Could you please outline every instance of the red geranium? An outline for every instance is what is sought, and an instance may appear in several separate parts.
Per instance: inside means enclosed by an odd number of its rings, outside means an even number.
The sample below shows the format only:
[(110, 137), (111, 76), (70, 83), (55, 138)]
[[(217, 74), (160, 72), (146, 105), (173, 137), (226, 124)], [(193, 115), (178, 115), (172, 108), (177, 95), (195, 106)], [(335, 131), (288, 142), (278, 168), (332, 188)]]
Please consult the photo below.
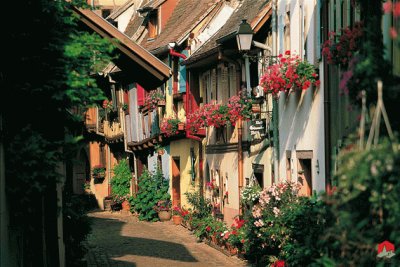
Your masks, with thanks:
[(334, 32), (330, 32), (328, 35), (328, 40), (325, 41), (322, 48), (322, 55), (325, 56), (329, 64), (334, 64), (338, 65), (347, 66), (351, 58), (357, 50), (358, 50), (362, 35), (363, 35), (362, 22), (357, 22), (359, 23), (355, 23), (354, 27), (351, 29), (348, 27), (340, 29), (340, 33)]
[(281, 53), (278, 57), (278, 62), (268, 67), (267, 70), (261, 78), (260, 83), (266, 93), (270, 93), (277, 98), (280, 92), (290, 92), (290, 90), (300, 89), (305, 90), (309, 88), (313, 83), (315, 86), (319, 85), (318, 76), (313, 65), (302, 59), (297, 55), (291, 55), (290, 51), (286, 51), (284, 56)]

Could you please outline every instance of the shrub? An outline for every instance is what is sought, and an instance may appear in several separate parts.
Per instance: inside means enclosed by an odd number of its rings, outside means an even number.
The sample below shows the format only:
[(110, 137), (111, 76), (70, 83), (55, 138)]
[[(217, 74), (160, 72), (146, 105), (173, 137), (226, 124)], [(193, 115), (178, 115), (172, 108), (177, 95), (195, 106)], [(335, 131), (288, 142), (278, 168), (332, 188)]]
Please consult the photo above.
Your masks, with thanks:
[(126, 199), (127, 199), (130, 194), (130, 183), (132, 178), (131, 175), (130, 169), (128, 163), (126, 159), (122, 159), (118, 164), (114, 166), (113, 171), (114, 175), (111, 179), (111, 189), (114, 201), (115, 202), (121, 202), (121, 203)]
[[(400, 147), (398, 143), (392, 145), (386, 139), (380, 145), (367, 151), (353, 150), (342, 152), (339, 158), (340, 165), (336, 175), (337, 187), (334, 194), (324, 198), (329, 212), (334, 216), (335, 220), (330, 220), (331, 224), (326, 230), (319, 245), (324, 248), (321, 252), (320, 261), (330, 261), (336, 266), (383, 266), (386, 261), (377, 259), (377, 245), (385, 240), (395, 244), (400, 244), (400, 152)], [(390, 266), (400, 266), (399, 257), (390, 258)]]
[(158, 202), (162, 200), (169, 200), (170, 196), (168, 192), (169, 186), (169, 182), (163, 176), (161, 171), (158, 167), (154, 175), (145, 169), (139, 179), (138, 184), (139, 189), (136, 196), (130, 198), (131, 210), (137, 212), (140, 220), (153, 221), (158, 221), (158, 213), (154, 209)]
[(187, 202), (191, 205), (192, 209), (192, 217), (195, 218), (200, 219), (205, 218), (211, 215), (212, 207), (211, 202), (210, 200), (205, 198), (197, 191), (195, 192), (186, 192), (185, 195), (187, 199)]

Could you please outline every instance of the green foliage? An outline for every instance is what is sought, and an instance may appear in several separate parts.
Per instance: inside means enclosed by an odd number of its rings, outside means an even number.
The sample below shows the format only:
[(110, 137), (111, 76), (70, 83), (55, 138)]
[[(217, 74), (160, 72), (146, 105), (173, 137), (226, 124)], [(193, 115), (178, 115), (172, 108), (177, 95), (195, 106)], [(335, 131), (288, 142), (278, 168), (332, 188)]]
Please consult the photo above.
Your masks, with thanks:
[(122, 159), (118, 164), (114, 166), (113, 171), (114, 175), (111, 179), (111, 185), (112, 195), (117, 196), (122, 198), (126, 198), (129, 196), (130, 192), (130, 188), (131, 174), (130, 169), (128, 163), (126, 159)]
[(197, 191), (193, 192), (186, 192), (185, 195), (187, 199), (187, 202), (191, 205), (192, 209), (190, 209), (193, 218), (195, 218), (200, 219), (205, 218), (211, 215), (212, 207), (211, 201), (210, 200), (205, 198)]
[[(51, 227), (59, 211), (48, 203), (56, 203), (56, 184), (61, 181), (60, 166), (63, 162), (71, 162), (76, 155), (76, 149), (82, 145), (82, 115), (84, 108), (95, 104), (98, 99), (104, 98), (103, 94), (90, 74), (98, 68), (98, 62), (105, 62), (110, 59), (111, 44), (106, 44), (102, 37), (79, 31), (77, 18), (72, 12), (71, 5), (86, 6), (85, 1), (53, 1), (46, 0), (22, 2), (14, 1), (7, 2), (6, 10), (19, 10), (19, 23), (12, 23), (3, 31), (4, 43), (1, 68), (1, 87), (8, 89), (0, 91), (2, 128), (7, 130), (2, 133), (5, 155), (7, 194), (12, 224), (23, 231), (23, 245), (21, 249), (24, 262), (37, 266), (43, 266), (42, 241), (39, 237), (43, 229), (42, 216), (49, 220)], [(69, 253), (77, 243), (66, 240), (67, 262), (75, 261), (70, 257), (80, 257), (80, 253)], [(47, 240), (49, 261), (56, 241)], [(73, 226), (78, 229), (82, 222), (82, 231), (86, 228), (85, 221), (76, 219)], [(25, 112), (15, 112), (15, 103), (10, 99), (17, 99), (19, 105)], [(53, 236), (52, 229), (45, 227), (46, 235)], [(65, 190), (71, 190), (66, 185)], [(82, 48), (86, 45), (86, 51)]]
[[(335, 266), (345, 265), (356, 266), (383, 266), (383, 261), (376, 257), (377, 253), (376, 246), (383, 241), (387, 240), (395, 244), (400, 244), (400, 201), (400, 161), (399, 144), (394, 145), (395, 149), (386, 139), (380, 145), (368, 151), (351, 150), (342, 152), (340, 159), (341, 164), (336, 177), (338, 185), (336, 193), (332, 196), (325, 199), (329, 209), (335, 219), (331, 221), (331, 226), (326, 230), (320, 245), (326, 249), (321, 252), (323, 257), (335, 263)], [(399, 266), (399, 260), (396, 256), (389, 261), (394, 266)]]
[(87, 236), (91, 231), (91, 223), (87, 215), (87, 211), (91, 208), (88, 204), (89, 200), (77, 195), (73, 195), (66, 193), (64, 195), (63, 224), (64, 238), (66, 257), (66, 262), (67, 266), (75, 267), (81, 266), (85, 263), (82, 260), (85, 255), (87, 251), (86, 247), (84, 246), (83, 241), (86, 240)]
[(153, 221), (158, 221), (158, 215), (154, 208), (160, 200), (169, 200), (170, 196), (168, 192), (169, 188), (169, 181), (164, 178), (161, 170), (158, 168), (154, 174), (150, 173), (148, 170), (144, 170), (142, 174), (139, 179), (138, 184), (139, 189), (136, 196), (130, 198), (131, 210), (137, 212), (140, 220)]

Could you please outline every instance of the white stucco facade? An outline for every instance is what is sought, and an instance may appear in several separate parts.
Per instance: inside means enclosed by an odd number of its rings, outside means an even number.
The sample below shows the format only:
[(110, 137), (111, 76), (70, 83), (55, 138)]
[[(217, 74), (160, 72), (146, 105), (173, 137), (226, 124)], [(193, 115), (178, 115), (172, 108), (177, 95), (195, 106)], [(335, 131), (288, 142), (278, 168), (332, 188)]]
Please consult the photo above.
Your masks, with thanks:
[[(304, 159), (311, 160), (310, 166), (312, 186), (312, 190), (318, 192), (325, 190), (325, 163), (324, 116), (324, 99), (323, 82), (321, 79), (321, 84), (319, 88), (311, 87), (304, 91), (287, 94), (281, 93), (279, 100), (279, 170), (278, 179), (283, 179), (290, 178), (295, 181), (301, 172), (301, 167), (299, 161)], [(319, 15), (316, 0), (282, 0), (278, 2), (277, 14), (278, 18), (278, 30), (277, 43), (278, 53), (284, 53), (287, 46), (285, 43), (285, 23), (288, 17), (290, 18), (290, 49), (292, 53), (300, 55), (309, 62), (320, 68), (320, 74), (323, 73), (322, 65), (319, 61), (318, 45), (319, 39), (316, 33)]]

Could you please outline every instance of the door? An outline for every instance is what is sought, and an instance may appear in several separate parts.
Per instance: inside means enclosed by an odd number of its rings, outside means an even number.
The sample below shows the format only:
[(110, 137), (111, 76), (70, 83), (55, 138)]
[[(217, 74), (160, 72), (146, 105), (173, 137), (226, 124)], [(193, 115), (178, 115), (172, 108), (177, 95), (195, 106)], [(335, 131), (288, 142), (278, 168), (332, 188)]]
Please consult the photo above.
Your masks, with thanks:
[(301, 187), (299, 191), (299, 195), (302, 196), (311, 196), (312, 194), (312, 184), (311, 163), (311, 159), (299, 159), (298, 162), (298, 181), (301, 185)]
[(179, 157), (173, 157), (172, 164), (172, 205), (175, 206), (181, 206), (181, 202), (180, 183), (180, 161)]

